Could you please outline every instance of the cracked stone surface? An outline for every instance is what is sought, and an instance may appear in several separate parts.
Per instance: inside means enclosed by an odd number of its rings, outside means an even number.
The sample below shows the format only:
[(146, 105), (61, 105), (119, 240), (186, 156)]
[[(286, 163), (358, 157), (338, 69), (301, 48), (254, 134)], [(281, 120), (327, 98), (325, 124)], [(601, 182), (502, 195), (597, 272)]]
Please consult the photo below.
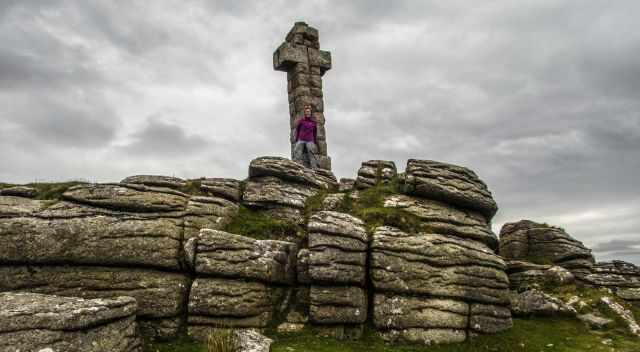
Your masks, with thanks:
[(94, 352), (105, 351), (126, 352), (141, 351), (141, 342), (137, 336), (135, 319), (136, 305), (135, 299), (128, 297), (120, 297), (109, 299), (97, 299), (87, 300), (79, 298), (63, 297), (30, 293), (0, 293), (0, 351), (39, 351), (43, 350), (76, 352), (85, 351)]

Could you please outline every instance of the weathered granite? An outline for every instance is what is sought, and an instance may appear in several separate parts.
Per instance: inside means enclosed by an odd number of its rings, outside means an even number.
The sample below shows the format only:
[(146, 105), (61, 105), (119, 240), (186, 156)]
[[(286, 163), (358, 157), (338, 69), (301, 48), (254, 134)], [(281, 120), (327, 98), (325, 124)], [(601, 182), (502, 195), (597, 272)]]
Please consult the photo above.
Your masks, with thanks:
[(397, 176), (397, 170), (394, 161), (378, 160), (370, 160), (362, 163), (357, 175), (355, 183), (355, 188), (362, 189), (372, 187), (380, 183), (383, 184), (388, 184), (391, 180)]
[(636, 320), (636, 319), (631, 311), (627, 309), (619, 303), (615, 301), (612, 297), (605, 296), (600, 298), (600, 302), (607, 306), (608, 308), (616, 314), (618, 318), (622, 320), (626, 324), (628, 329), (630, 333), (636, 336), (640, 337), (640, 326)]
[(223, 198), (217, 197), (196, 196), (190, 198), (187, 204), (184, 219), (184, 239), (185, 241), (198, 235), (201, 229), (212, 229), (216, 230), (223, 229), (233, 218), (238, 213), (239, 209), (238, 204)]
[(513, 292), (510, 297), (511, 301), (511, 310), (514, 316), (529, 316), (533, 315), (544, 316), (557, 316), (561, 315), (570, 316), (576, 316), (577, 313), (575, 309), (561, 300), (537, 289), (532, 289), (519, 293)]
[(218, 277), (253, 280), (269, 283), (287, 284), (292, 285), (295, 281), (296, 271), (295, 266), (297, 258), (297, 246), (289, 242), (269, 240), (258, 240), (243, 236), (216, 230), (203, 229), (198, 236), (187, 241), (185, 245), (185, 250), (187, 261), (197, 274), (206, 274)]
[(554, 264), (565, 268), (572, 272), (577, 278), (582, 279), (590, 270), (594, 260), (591, 250), (585, 247), (581, 242), (576, 240), (560, 228), (527, 220), (522, 220), (518, 222), (505, 224), (500, 231), (500, 255), (505, 258), (511, 260), (537, 261), (547, 264)]
[(154, 175), (136, 175), (127, 177), (119, 182), (122, 184), (140, 184), (148, 186), (157, 187), (179, 188), (184, 187), (188, 184), (186, 181), (180, 178), (168, 176)]
[(553, 265), (542, 265), (521, 261), (507, 261), (507, 273), (509, 277), (510, 285), (511, 289), (520, 291), (535, 288), (556, 287), (571, 284), (575, 282), (575, 276), (568, 270), (562, 267)]
[(70, 200), (75, 202), (113, 210), (137, 212), (163, 212), (180, 211), (184, 210), (188, 199), (188, 195), (168, 188), (151, 187), (142, 185), (128, 184), (89, 184), (75, 186), (70, 188), (62, 195), (64, 199)]
[(346, 192), (351, 191), (354, 189), (356, 180), (349, 178), (341, 178), (339, 181), (339, 186), (338, 191), (341, 192)]
[(630, 263), (618, 260), (615, 260), (610, 262), (599, 262), (592, 267), (590, 274), (584, 277), (584, 280), (592, 285), (616, 288), (636, 288), (640, 289), (640, 267)]
[(322, 211), (312, 214), (308, 224), (308, 237), (309, 253), (307, 265), (309, 278), (312, 282), (332, 284), (351, 284), (363, 286), (365, 282), (367, 249), (368, 245), (368, 236), (362, 220), (348, 214), (331, 211)]
[(409, 234), (395, 228), (383, 226), (375, 230), (371, 247), (371, 259), (370, 274), (373, 285), (377, 291), (446, 297), (503, 305), (508, 304), (508, 281), (503, 260), (492, 252), (488, 247), (478, 242), (436, 234)]
[(234, 332), (238, 346), (238, 352), (269, 352), (271, 351), (270, 347), (273, 342), (273, 340), (254, 330), (248, 329), (239, 329)]
[(312, 186), (299, 183), (288, 182), (273, 176), (263, 176), (249, 179), (243, 194), (243, 203), (252, 207), (265, 208), (272, 208), (275, 206), (281, 206), (290, 207), (299, 210), (304, 209), (306, 200), (310, 197), (316, 195), (321, 189)]
[(0, 292), (14, 291), (39, 293), (69, 297), (77, 297), (89, 299), (100, 298), (110, 298), (120, 296), (129, 296), (135, 298), (137, 302), (137, 316), (143, 318), (156, 318), (175, 317), (181, 314), (186, 308), (184, 304), (188, 290), (190, 280), (185, 274), (164, 272), (144, 269), (89, 266), (0, 266)]
[(577, 318), (591, 328), (597, 329), (601, 329), (611, 325), (614, 321), (610, 319), (599, 316), (592, 313), (587, 313), (589, 314), (578, 315)]
[(262, 283), (228, 279), (206, 278), (198, 277), (194, 282), (190, 291), (188, 325), (193, 326), (218, 327), (264, 328), (271, 320), (281, 289), (269, 287)]
[(383, 331), (388, 330), (421, 329), (425, 330), (436, 329), (449, 329), (457, 331), (465, 331), (468, 325), (469, 307), (467, 303), (455, 300), (423, 297), (415, 296), (405, 296), (394, 294), (376, 294), (374, 300), (374, 312), (373, 321), (376, 329)]
[(331, 193), (327, 195), (326, 195), (322, 203), (322, 210), (335, 211), (339, 211), (344, 203), (345, 195), (344, 193)]
[(310, 290), (310, 299), (309, 318), (311, 322), (318, 324), (332, 324), (365, 323), (367, 316), (367, 298), (364, 289), (358, 287), (342, 286), (317, 286), (313, 285)]
[(407, 165), (405, 173), (405, 186), (408, 193), (426, 198), (440, 201), (466, 209), (475, 210), (484, 215), (488, 221), (497, 213), (497, 206), (485, 183), (472, 171), (464, 167), (428, 160), (409, 159)]
[(469, 323), (470, 333), (491, 334), (510, 329), (513, 325), (511, 314), (511, 312), (508, 306), (474, 303), (470, 305), (470, 314)]
[(213, 196), (223, 198), (235, 202), (239, 202), (241, 198), (241, 183), (239, 180), (228, 178), (208, 178), (201, 180), (201, 190), (206, 193)]
[(11, 196), (29, 198), (33, 198), (37, 195), (37, 191), (35, 188), (27, 186), (11, 186), (13, 187), (8, 187), (0, 189), (0, 196)]
[(330, 171), (322, 169), (313, 169), (307, 168), (291, 160), (279, 157), (264, 156), (252, 160), (249, 167), (249, 178), (252, 179), (260, 177), (271, 176), (286, 181), (322, 189), (337, 189), (338, 184), (335, 176)]
[(179, 256), (182, 227), (181, 213), (132, 213), (120, 212), (62, 201), (54, 204), (43, 201), (12, 197), (0, 197), (0, 264), (56, 264), (138, 266), (180, 269)]
[(498, 239), (491, 229), (490, 224), (483, 215), (475, 211), (462, 209), (442, 202), (422, 198), (396, 194), (386, 197), (383, 203), (385, 207), (401, 209), (410, 213), (416, 216), (430, 229), (434, 232), (444, 234), (467, 238), (482, 242), (495, 251), (498, 247)]
[(127, 297), (88, 300), (77, 298), (52, 296), (30, 293), (0, 293), (0, 351), (38, 351), (97, 352), (108, 351), (121, 352), (141, 351), (141, 342), (137, 336), (135, 319), (136, 305), (135, 299)]

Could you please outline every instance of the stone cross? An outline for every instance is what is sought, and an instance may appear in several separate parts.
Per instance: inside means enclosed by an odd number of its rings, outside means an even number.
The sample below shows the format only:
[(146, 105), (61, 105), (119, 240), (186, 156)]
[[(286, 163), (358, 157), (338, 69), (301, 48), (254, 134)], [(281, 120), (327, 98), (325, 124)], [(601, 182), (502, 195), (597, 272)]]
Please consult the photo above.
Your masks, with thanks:
[[(273, 55), (273, 64), (275, 70), (287, 72), (288, 94), (291, 133), (294, 133), (293, 126), (294, 120), (303, 114), (303, 107), (308, 104), (313, 107), (313, 115), (317, 123), (317, 136), (318, 156), (320, 168), (331, 170), (331, 160), (327, 154), (324, 108), (322, 86), (322, 75), (331, 68), (331, 52), (319, 50), (319, 31), (303, 22), (296, 22), (287, 35), (285, 41), (276, 50)], [(293, 157), (293, 143), (291, 149)]]

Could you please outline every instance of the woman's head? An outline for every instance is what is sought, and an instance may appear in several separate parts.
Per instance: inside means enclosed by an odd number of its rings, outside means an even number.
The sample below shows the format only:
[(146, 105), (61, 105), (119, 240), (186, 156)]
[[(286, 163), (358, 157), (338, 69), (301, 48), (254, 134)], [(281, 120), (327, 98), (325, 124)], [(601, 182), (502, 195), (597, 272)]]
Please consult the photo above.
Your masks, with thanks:
[(308, 118), (312, 117), (312, 106), (308, 104), (305, 104), (303, 108), (303, 116)]

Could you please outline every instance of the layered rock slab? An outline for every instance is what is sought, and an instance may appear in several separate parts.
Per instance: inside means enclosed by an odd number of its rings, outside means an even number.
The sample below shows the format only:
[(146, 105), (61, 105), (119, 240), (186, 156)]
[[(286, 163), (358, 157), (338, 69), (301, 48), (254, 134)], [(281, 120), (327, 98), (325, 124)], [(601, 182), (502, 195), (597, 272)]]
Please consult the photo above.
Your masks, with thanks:
[(613, 290), (617, 296), (625, 300), (630, 301), (640, 302), (640, 267), (628, 262), (617, 260), (609, 262), (603, 262), (597, 263), (593, 266), (590, 274), (584, 277), (584, 281), (595, 286), (601, 286), (609, 288)]
[(383, 203), (384, 207), (401, 209), (414, 215), (433, 231), (438, 233), (476, 240), (485, 244), (494, 250), (498, 248), (498, 239), (491, 229), (490, 224), (484, 216), (478, 212), (470, 210), (461, 209), (438, 201), (417, 197), (397, 194), (386, 197)]
[(358, 172), (355, 183), (355, 187), (359, 189), (363, 189), (375, 186), (379, 183), (388, 184), (391, 180), (397, 176), (397, 170), (394, 161), (378, 160), (371, 160), (363, 162)]
[(297, 258), (297, 246), (290, 242), (270, 240), (257, 240), (247, 237), (216, 230), (203, 229), (198, 236), (187, 241), (185, 245), (185, 251), (188, 263), (198, 275), (210, 275), (220, 277), (245, 279), (280, 284), (294, 284), (296, 272), (295, 266)]
[(374, 312), (374, 323), (385, 340), (427, 344), (461, 342), (472, 334), (497, 332), (510, 328), (512, 323), (509, 307), (509, 284), (505, 271), (505, 263), (487, 245), (473, 240), (447, 235), (427, 233), (410, 234), (393, 227), (383, 226), (375, 229), (371, 245), (370, 276), (375, 291)]
[(544, 288), (561, 286), (574, 283), (575, 277), (570, 271), (562, 267), (553, 265), (543, 265), (531, 263), (523, 261), (507, 261), (507, 272), (509, 279), (511, 289), (521, 291), (533, 288)]
[(285, 158), (265, 156), (252, 160), (249, 167), (249, 178), (268, 176), (272, 176), (280, 179), (297, 183), (309, 185), (317, 188), (328, 189), (337, 188), (338, 183), (335, 177), (330, 171), (322, 169), (311, 169)]
[(408, 193), (421, 197), (445, 202), (466, 209), (474, 210), (484, 215), (489, 221), (497, 211), (497, 206), (485, 183), (471, 170), (460, 166), (428, 160), (409, 159), (405, 172), (405, 186)]
[(308, 262), (308, 274), (311, 281), (315, 283), (326, 283), (330, 285), (343, 284), (365, 286), (367, 248), (369, 240), (362, 220), (348, 214), (332, 211), (320, 211), (312, 215), (308, 224), (309, 257)]
[(376, 290), (410, 295), (414, 294), (454, 298), (501, 305), (508, 303), (508, 279), (505, 273), (505, 263), (486, 246), (480, 243), (444, 235), (423, 233), (409, 234), (393, 227), (383, 226), (375, 230), (371, 247), (371, 265), (370, 270), (372, 282)]
[(434, 298), (427, 298), (389, 294), (376, 294), (374, 301), (374, 326), (380, 331), (383, 338), (391, 342), (403, 342), (429, 344), (449, 342), (460, 342), (466, 340), (466, 332), (468, 324), (469, 308), (468, 304), (460, 301)]
[(310, 300), (309, 315), (311, 322), (319, 324), (361, 324), (365, 322), (367, 318), (367, 297), (364, 289), (359, 287), (349, 286), (311, 286), (310, 293)]
[(189, 278), (183, 274), (140, 269), (97, 267), (67, 266), (5, 266), (0, 268), (0, 292), (15, 291), (40, 293), (60, 296), (85, 298), (89, 299), (128, 296), (135, 298), (137, 302), (137, 316), (147, 318), (153, 318), (176, 317), (185, 311), (184, 303), (189, 284)]
[(65, 199), (80, 203), (113, 210), (137, 212), (163, 212), (180, 211), (184, 210), (188, 199), (188, 195), (168, 188), (152, 187), (143, 185), (129, 184), (90, 184), (75, 186), (70, 188), (62, 195)]
[(182, 214), (134, 213), (120, 212), (62, 201), (51, 205), (46, 201), (35, 200), (13, 197), (0, 197), (0, 264), (77, 264), (156, 267), (176, 270), (180, 268), (179, 257), (180, 242), (182, 233)]
[(207, 178), (202, 180), (201, 181), (201, 190), (204, 192), (213, 196), (219, 197), (235, 202), (239, 202), (242, 194), (241, 189), (241, 183), (239, 180), (228, 178)]
[(301, 225), (304, 221), (303, 212), (307, 199), (324, 190), (337, 189), (337, 182), (335, 176), (329, 171), (322, 169), (310, 169), (290, 160), (277, 157), (262, 157), (252, 160), (249, 169), (249, 177), (243, 195), (243, 204), (261, 211), (271, 216)]
[(223, 327), (240, 328), (252, 328), (261, 329), (266, 328), (272, 319), (276, 307), (283, 296), (285, 290), (281, 288), (270, 287), (265, 284), (257, 282), (252, 282), (230, 279), (206, 278), (197, 278), (193, 283), (189, 298), (188, 330), (195, 336), (205, 336), (204, 332), (210, 329)]
[(210, 229), (219, 230), (225, 227), (239, 211), (239, 207), (237, 203), (221, 197), (197, 196), (190, 198), (187, 204), (184, 217), (184, 242), (198, 235), (201, 229)]
[(184, 187), (188, 184), (186, 181), (180, 178), (170, 176), (154, 175), (136, 175), (127, 177), (119, 182), (122, 184), (140, 184), (148, 186), (157, 187), (165, 187), (174, 189)]
[(141, 343), (136, 334), (135, 312), (136, 308), (135, 298), (127, 297), (87, 300), (79, 298), (51, 296), (32, 293), (0, 293), (0, 351), (40, 351), (97, 352), (109, 351), (120, 352), (142, 351)]
[(590, 273), (594, 260), (591, 250), (585, 247), (581, 242), (576, 240), (560, 228), (527, 220), (522, 220), (518, 222), (505, 224), (500, 231), (500, 256), (510, 260), (518, 260), (534, 262), (542, 262), (546, 264), (554, 264), (565, 268), (572, 272), (577, 278), (582, 278)]

